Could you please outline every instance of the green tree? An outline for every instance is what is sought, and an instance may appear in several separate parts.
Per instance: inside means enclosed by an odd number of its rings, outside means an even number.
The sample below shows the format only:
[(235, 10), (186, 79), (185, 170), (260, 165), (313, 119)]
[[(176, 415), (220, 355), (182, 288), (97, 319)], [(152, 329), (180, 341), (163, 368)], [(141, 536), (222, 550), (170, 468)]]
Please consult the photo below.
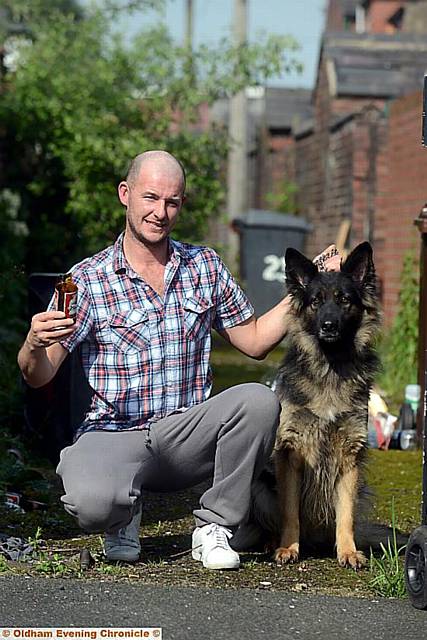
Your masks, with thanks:
[(272, 36), (255, 45), (233, 49), (223, 40), (215, 51), (203, 47), (193, 55), (192, 82), (188, 83), (188, 52), (174, 43), (164, 27), (153, 28), (141, 34), (127, 47), (118, 35), (112, 36), (108, 15), (97, 9), (76, 20), (74, 13), (53, 10), (28, 19), (30, 30), (37, 36), (30, 45), (27, 38), (16, 43), (16, 67), (6, 74), (0, 110), (0, 118), (6, 129), (4, 141), (11, 150), (5, 172), (5, 184), (20, 196), (19, 218), (28, 226), (27, 265), (39, 269), (64, 269), (64, 255), (67, 263), (101, 247), (114, 238), (123, 224), (123, 213), (116, 196), (116, 183), (125, 175), (127, 161), (138, 152), (155, 147), (169, 149), (182, 159), (188, 170), (189, 204), (177, 231), (183, 239), (200, 240), (204, 237), (208, 218), (220, 211), (223, 195), (220, 168), (227, 150), (225, 133), (217, 130), (196, 131), (200, 104), (211, 102), (220, 95), (230, 95), (246, 85), (264, 81), (269, 76), (296, 64), (286, 56), (286, 49), (296, 48), (293, 40)]

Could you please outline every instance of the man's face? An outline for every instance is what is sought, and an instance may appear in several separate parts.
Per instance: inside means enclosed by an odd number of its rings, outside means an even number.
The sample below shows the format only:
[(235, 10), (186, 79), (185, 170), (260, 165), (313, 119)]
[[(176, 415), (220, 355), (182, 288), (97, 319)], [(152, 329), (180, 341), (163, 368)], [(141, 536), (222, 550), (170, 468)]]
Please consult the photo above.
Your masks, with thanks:
[(118, 191), (121, 203), (127, 207), (127, 230), (138, 240), (144, 244), (152, 246), (164, 242), (167, 238), (175, 225), (176, 221), (184, 200), (182, 178), (179, 172), (167, 165), (156, 165), (152, 163), (148, 163), (142, 166), (138, 178), (134, 184), (124, 182), (120, 183)]

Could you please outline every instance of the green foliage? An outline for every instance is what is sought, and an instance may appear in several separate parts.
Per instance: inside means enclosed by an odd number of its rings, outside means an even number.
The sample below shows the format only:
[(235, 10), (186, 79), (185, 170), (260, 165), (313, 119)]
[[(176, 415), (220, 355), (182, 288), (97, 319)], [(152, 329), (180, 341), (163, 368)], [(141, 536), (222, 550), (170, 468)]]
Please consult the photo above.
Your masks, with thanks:
[(370, 585), (379, 596), (386, 597), (396, 597), (401, 598), (405, 597), (406, 593), (403, 565), (402, 566), (401, 554), (405, 547), (398, 548), (396, 537), (395, 515), (394, 508), (394, 502), (392, 499), (392, 520), (393, 540), (388, 539), (387, 548), (381, 542), (382, 556), (377, 559), (371, 551), (370, 562), (370, 570), (374, 577), (370, 580)]
[(0, 555), (0, 574), (8, 572), (10, 569), (9, 565), (6, 559), (3, 555)]
[(188, 205), (176, 233), (181, 239), (201, 241), (206, 234), (208, 218), (220, 212), (224, 195), (220, 169), (228, 151), (225, 132), (212, 129), (199, 130), (196, 124), (201, 103), (210, 103), (219, 96), (229, 95), (247, 85), (262, 82), (271, 75), (296, 66), (296, 61), (286, 58), (285, 51), (296, 47), (291, 39), (272, 36), (252, 45), (232, 48), (223, 40), (215, 51), (203, 46), (192, 55), (192, 74), (189, 83), (188, 50), (176, 45), (163, 26), (153, 27), (137, 36), (129, 47), (117, 35), (113, 35), (107, 14), (97, 9), (87, 10), (85, 19), (76, 20), (74, 14), (53, 11), (47, 15), (39, 12), (30, 29), (36, 36), (32, 44), (26, 38), (15, 44), (15, 69), (6, 74), (6, 88), (0, 108), (0, 118), (6, 125), (11, 150), (9, 182), (21, 198), (19, 217), (28, 226), (30, 242), (25, 260), (34, 269), (62, 270), (67, 264), (104, 246), (116, 237), (124, 222), (123, 211), (117, 200), (116, 185), (124, 177), (129, 160), (139, 152), (153, 148), (169, 149), (184, 162), (188, 173)]
[(33, 548), (33, 552), (38, 555), (42, 553), (44, 545), (45, 544), (42, 538), (42, 529), (39, 525), (37, 528), (34, 536), (28, 536), (28, 542)]
[(20, 200), (19, 196), (8, 189), (3, 189), (0, 193), (0, 424), (7, 418), (12, 422), (20, 412), (21, 397), (19, 387), (19, 375), (16, 360), (17, 345), (24, 329), (24, 324), (22, 313), (25, 303), (24, 289), (25, 279), (23, 270), (24, 248), (27, 230), (25, 224), (19, 220), (18, 215)]
[(28, 542), (33, 546), (33, 555), (35, 559), (34, 567), (37, 572), (55, 577), (59, 577), (67, 575), (71, 575), (75, 572), (57, 552), (51, 553), (47, 550), (46, 542), (42, 538), (42, 530), (40, 526), (38, 526), (34, 537), (30, 536), (28, 538)]
[(296, 183), (288, 181), (284, 181), (278, 190), (271, 192), (266, 195), (266, 200), (267, 204), (271, 210), (296, 215), (298, 214), (298, 207), (297, 203), (298, 187)]
[(402, 269), (398, 311), (389, 332), (385, 337), (381, 347), (383, 367), (384, 372), (380, 381), (381, 386), (389, 397), (398, 405), (403, 401), (405, 385), (417, 382), (417, 369), (419, 289), (419, 263), (414, 253), (410, 252), (405, 256)]

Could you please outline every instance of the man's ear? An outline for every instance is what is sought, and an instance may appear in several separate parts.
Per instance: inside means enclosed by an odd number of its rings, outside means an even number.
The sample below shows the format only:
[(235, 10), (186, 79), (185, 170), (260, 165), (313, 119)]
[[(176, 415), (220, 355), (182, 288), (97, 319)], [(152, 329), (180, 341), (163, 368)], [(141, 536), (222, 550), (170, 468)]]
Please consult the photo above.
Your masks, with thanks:
[(285, 268), (286, 280), (289, 287), (293, 286), (306, 287), (311, 281), (318, 274), (318, 270), (315, 264), (294, 248), (287, 248), (285, 255)]
[(129, 186), (127, 182), (126, 181), (122, 181), (118, 186), (118, 196), (121, 203), (123, 205), (126, 207), (128, 206), (129, 194)]
[(341, 268), (342, 272), (350, 276), (357, 283), (361, 284), (369, 277), (375, 275), (375, 270), (373, 260), (373, 254), (371, 245), (367, 242), (363, 242), (357, 246), (349, 255)]

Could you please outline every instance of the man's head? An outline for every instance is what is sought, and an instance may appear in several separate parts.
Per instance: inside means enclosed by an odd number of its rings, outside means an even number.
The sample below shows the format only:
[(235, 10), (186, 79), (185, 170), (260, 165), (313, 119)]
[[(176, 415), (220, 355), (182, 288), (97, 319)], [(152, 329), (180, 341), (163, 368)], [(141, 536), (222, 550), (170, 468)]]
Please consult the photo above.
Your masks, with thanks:
[(126, 179), (119, 184), (118, 193), (120, 201), (127, 209), (126, 224), (126, 232), (131, 234), (137, 240), (147, 245), (156, 245), (165, 241), (174, 226), (185, 199), (185, 172), (180, 162), (173, 156), (167, 152), (159, 150), (152, 150), (138, 155), (131, 162)]

